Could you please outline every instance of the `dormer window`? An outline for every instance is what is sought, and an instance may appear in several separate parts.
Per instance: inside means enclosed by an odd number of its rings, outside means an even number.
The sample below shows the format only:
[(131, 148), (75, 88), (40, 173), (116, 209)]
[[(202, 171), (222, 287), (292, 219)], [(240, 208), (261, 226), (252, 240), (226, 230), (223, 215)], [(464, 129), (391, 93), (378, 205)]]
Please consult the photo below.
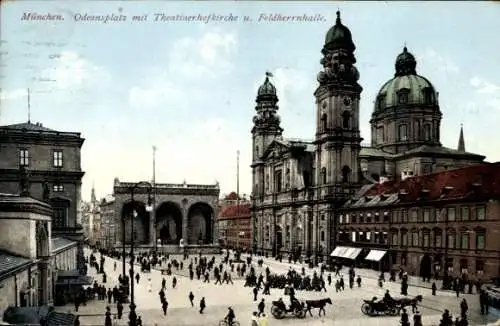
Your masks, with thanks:
[(385, 95), (380, 95), (377, 102), (377, 106), (378, 110), (382, 110), (384, 108), (385, 104)]
[(409, 91), (408, 89), (402, 89), (398, 92), (397, 97), (398, 95), (398, 104), (406, 104), (408, 103), (408, 99)]

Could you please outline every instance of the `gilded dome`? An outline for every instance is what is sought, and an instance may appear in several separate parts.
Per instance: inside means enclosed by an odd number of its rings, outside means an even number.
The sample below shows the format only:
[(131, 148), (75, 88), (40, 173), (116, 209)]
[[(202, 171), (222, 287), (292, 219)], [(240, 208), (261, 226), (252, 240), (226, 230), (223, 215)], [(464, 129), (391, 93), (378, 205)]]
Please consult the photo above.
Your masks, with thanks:
[(337, 13), (336, 24), (328, 30), (327, 35), (326, 33), (324, 48), (326, 49), (345, 48), (351, 51), (355, 51), (355, 46), (352, 39), (352, 35), (349, 29), (341, 23), (340, 13), (338, 10)]
[(416, 61), (414, 56), (404, 47), (403, 52), (396, 58), (395, 67), (395, 77), (384, 84), (378, 93), (375, 105), (375, 112), (383, 110), (390, 107), (413, 105), (423, 106), (424, 105), (438, 105), (438, 97), (434, 87), (430, 81), (422, 76), (416, 74)]

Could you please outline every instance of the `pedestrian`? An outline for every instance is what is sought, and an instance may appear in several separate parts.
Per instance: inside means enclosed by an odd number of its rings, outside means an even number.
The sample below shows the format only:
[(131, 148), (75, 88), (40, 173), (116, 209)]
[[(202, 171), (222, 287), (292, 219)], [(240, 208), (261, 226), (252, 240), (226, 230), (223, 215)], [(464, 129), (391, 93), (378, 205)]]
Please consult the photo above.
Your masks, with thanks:
[(162, 284), (161, 288), (164, 289), (165, 289), (166, 285), (166, 280), (164, 277), (162, 280)]
[(117, 306), (117, 318), (120, 319), (121, 319), (123, 311), (123, 305), (121, 301), (118, 301)]
[(162, 301), (162, 309), (165, 316), (167, 315), (168, 303), (168, 302), (166, 299)]
[(417, 310), (414, 315), (413, 317), (414, 325), (412, 326), (423, 326), (422, 322), (422, 318), (420, 312)]
[(174, 276), (172, 281), (172, 285), (173, 289), (175, 289), (177, 282), (177, 280), (175, 276)]
[(189, 296), (189, 300), (190, 302), (192, 307), (194, 307), (194, 303), (193, 302), (194, 298), (194, 294), (192, 292), (192, 291), (190, 292), (188, 298)]
[(112, 324), (110, 308), (109, 306), (106, 307), (105, 320), (105, 326), (112, 326)]
[(80, 305), (80, 301), (78, 297), (76, 297), (74, 301), (75, 311), (75, 312), (79, 312), (78, 311)]
[(434, 281), (432, 284), (432, 295), (435, 296), (436, 294), (437, 287)]
[(117, 268), (117, 264), (115, 260), (114, 265), (114, 270), (115, 272)]
[(265, 305), (264, 298), (262, 298), (258, 305), (258, 317), (259, 317), (263, 314), (264, 314)]
[(330, 272), (327, 277), (328, 285), (329, 286), (331, 286), (332, 281), (332, 277)]
[(200, 301), (200, 308), (199, 313), (202, 314), (203, 314), (203, 312), (206, 307), (205, 299), (203, 296), (202, 299)]
[(140, 277), (139, 273), (136, 273), (135, 279), (136, 277), (136, 283), (139, 284)]
[(362, 287), (361, 286), (361, 278), (358, 274), (357, 278), (356, 282), (357, 281), (358, 288)]
[(74, 322), (74, 326), (80, 326), (80, 323), (79, 316), (76, 316), (76, 318)]
[(253, 294), (254, 296), (253, 301), (257, 301), (258, 289), (258, 288), (256, 285), (253, 289)]
[(251, 326), (259, 326), (258, 313), (254, 311), (251, 318)]
[(137, 326), (144, 326), (142, 324), (142, 320), (141, 316), (138, 316), (136, 323)]
[(466, 315), (468, 310), (468, 305), (466, 299), (464, 298), (460, 304), (461, 316), (462, 319), (466, 319)]

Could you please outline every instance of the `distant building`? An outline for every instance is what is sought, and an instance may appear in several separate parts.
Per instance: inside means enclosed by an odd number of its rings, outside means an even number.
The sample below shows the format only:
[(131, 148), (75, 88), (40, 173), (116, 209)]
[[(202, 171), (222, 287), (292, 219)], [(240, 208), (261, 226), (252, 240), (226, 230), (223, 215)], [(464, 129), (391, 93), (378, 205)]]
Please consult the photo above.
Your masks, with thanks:
[(413, 275), (427, 276), (442, 275), (445, 270), (452, 277), (468, 274), (469, 279), (489, 280), (500, 276), (500, 162), (491, 164), (482, 164), (420, 176), (410, 177), (400, 181), (391, 181), (365, 186), (356, 197), (349, 200), (339, 211), (338, 231), (336, 241), (339, 246), (331, 253), (335, 258), (372, 262), (375, 268), (384, 267), (401, 268)]
[(252, 226), (251, 219), (250, 202), (244, 198), (238, 200), (238, 197), (236, 193), (232, 192), (223, 199), (220, 204), (219, 214), (217, 218), (217, 225), (219, 244), (225, 247), (247, 250), (251, 249), (252, 241)]
[(115, 212), (114, 198), (111, 194), (101, 200), (100, 205), (100, 219), (101, 223), (100, 230), (99, 241), (102, 248), (111, 249), (114, 245), (116, 241), (115, 235), (116, 237)]

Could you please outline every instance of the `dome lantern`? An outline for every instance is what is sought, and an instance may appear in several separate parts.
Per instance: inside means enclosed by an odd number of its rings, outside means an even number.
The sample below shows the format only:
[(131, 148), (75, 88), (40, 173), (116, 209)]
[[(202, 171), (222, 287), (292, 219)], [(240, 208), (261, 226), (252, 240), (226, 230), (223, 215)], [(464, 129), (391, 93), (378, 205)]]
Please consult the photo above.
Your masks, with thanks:
[(268, 72), (266, 72), (266, 78), (264, 82), (258, 89), (258, 97), (265, 96), (275, 96), (277, 95), (275, 86), (270, 82), (269, 77), (273, 77), (272, 73)]
[(397, 56), (395, 64), (395, 77), (409, 75), (416, 75), (416, 61), (414, 56), (409, 52), (408, 51), (406, 46), (404, 46), (403, 52)]
[(324, 54), (328, 49), (332, 49), (343, 48), (351, 52), (354, 52), (355, 46), (352, 39), (352, 35), (350, 31), (346, 26), (342, 24), (340, 15), (340, 11), (336, 11), (336, 22), (334, 26), (329, 29), (327, 33), (325, 38), (325, 42), (323, 50)]

